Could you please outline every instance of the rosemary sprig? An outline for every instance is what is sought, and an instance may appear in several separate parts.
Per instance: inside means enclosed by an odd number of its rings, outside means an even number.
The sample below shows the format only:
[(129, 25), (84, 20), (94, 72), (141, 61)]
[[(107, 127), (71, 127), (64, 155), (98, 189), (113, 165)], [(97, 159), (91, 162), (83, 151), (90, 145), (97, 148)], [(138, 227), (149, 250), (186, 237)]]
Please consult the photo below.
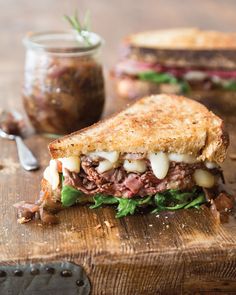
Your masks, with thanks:
[(91, 43), (89, 39), (87, 34), (90, 30), (90, 15), (89, 11), (86, 11), (84, 18), (82, 22), (79, 20), (77, 11), (76, 10), (74, 16), (72, 16), (64, 15), (64, 19), (69, 22), (69, 23), (72, 27), (83, 39), (87, 44), (87, 45), (91, 45)]
[(91, 19), (90, 12), (88, 9), (85, 13), (83, 21), (83, 27), (85, 31), (89, 32), (90, 31)]

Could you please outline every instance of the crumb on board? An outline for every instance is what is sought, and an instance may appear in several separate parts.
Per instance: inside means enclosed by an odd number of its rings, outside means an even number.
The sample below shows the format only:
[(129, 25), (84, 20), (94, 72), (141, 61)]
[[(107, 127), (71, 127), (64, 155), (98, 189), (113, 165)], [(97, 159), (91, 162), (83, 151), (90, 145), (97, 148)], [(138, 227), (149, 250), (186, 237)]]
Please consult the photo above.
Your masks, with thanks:
[(15, 174), (18, 169), (20, 168), (20, 164), (19, 163), (14, 161), (14, 159), (10, 158), (5, 158), (7, 159), (2, 159), (0, 172), (5, 174), (3, 175), (6, 175)]
[(96, 231), (97, 230), (101, 228), (101, 224), (97, 224), (95, 227)]
[(29, 222), (31, 219), (23, 217), (19, 218), (18, 217), (17, 221), (19, 224), (23, 224)]
[(149, 227), (152, 227), (153, 225), (154, 224), (149, 224)]
[(108, 221), (106, 221), (108, 220), (104, 221), (104, 224), (109, 228), (115, 227), (114, 226), (114, 225)]

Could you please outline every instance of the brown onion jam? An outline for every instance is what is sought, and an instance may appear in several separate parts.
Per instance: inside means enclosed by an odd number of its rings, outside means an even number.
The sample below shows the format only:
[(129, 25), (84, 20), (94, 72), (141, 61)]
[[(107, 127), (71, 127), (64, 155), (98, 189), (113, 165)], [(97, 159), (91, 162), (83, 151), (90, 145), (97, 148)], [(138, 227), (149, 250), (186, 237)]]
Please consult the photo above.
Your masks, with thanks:
[(51, 134), (66, 134), (95, 123), (100, 117), (102, 113), (105, 99), (104, 88), (104, 82), (102, 68), (99, 58), (100, 56), (101, 38), (97, 35), (93, 33), (88, 33), (89, 44), (79, 38), (78, 33), (72, 32), (51, 32), (34, 34), (26, 38), (24, 42), (27, 48), (25, 71), (25, 76), (23, 90), (23, 100), (25, 109), (32, 124), (37, 132)]

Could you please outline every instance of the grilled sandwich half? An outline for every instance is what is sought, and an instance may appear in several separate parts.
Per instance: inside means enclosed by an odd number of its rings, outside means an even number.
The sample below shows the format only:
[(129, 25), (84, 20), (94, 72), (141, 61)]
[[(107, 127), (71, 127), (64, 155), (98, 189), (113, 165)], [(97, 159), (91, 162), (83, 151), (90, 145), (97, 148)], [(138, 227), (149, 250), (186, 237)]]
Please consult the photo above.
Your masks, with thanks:
[(86, 203), (92, 203), (92, 208), (96, 208), (106, 204), (110, 204), (117, 208), (117, 217), (122, 217), (137, 212), (144, 207), (154, 212), (193, 208), (197, 208), (203, 204), (207, 204), (219, 196), (218, 186), (222, 179), (222, 172), (220, 165), (225, 159), (229, 141), (228, 136), (224, 129), (223, 121), (198, 102), (179, 96), (162, 94), (145, 97), (118, 114), (87, 128), (56, 140), (49, 144), (49, 150), (52, 158), (43, 175), (41, 197), (37, 204), (38, 208), (34, 207), (34, 211), (38, 211), (42, 219), (48, 218), (48, 214), (75, 204)]
[(131, 35), (124, 38), (122, 43), (120, 60), (111, 72), (114, 79), (116, 91), (119, 97), (125, 99), (125, 101), (131, 101), (146, 95), (160, 93), (180, 94), (187, 95), (195, 99), (200, 100), (205, 104), (219, 111), (235, 112), (236, 106), (236, 33), (231, 33), (212, 31), (206, 31), (195, 28), (180, 28), (176, 29), (161, 30), (142, 32)]

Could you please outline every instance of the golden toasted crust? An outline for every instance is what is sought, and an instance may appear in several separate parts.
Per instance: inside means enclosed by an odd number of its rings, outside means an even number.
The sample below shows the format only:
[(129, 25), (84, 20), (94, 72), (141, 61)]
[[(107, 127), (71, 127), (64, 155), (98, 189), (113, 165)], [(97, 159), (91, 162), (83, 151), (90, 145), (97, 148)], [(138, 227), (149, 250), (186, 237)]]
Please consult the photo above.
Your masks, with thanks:
[(162, 30), (150, 31), (133, 34), (125, 38), (124, 42), (134, 46), (151, 48), (174, 49), (190, 49), (194, 50), (215, 49), (236, 49), (236, 33), (230, 33), (214, 31), (204, 31), (197, 28), (175, 28), (177, 29)]
[(236, 65), (236, 33), (231, 33), (212, 31), (205, 31), (195, 28), (176, 28), (178, 29), (161, 30), (142, 32), (125, 37), (122, 44), (122, 57), (149, 63), (155, 63), (178, 67), (202, 67), (210, 69), (235, 69)]
[(195, 156), (200, 160), (205, 160), (214, 161), (220, 163), (225, 159), (225, 155), (228, 144), (227, 136), (223, 130), (223, 124), (222, 120), (211, 112), (205, 107), (199, 103), (182, 96), (168, 95), (163, 94), (161, 95), (154, 95), (141, 99), (127, 109), (112, 117), (103, 121), (54, 141), (49, 146), (50, 153), (53, 158), (66, 157), (74, 155), (86, 154), (95, 151), (117, 151), (122, 153), (127, 152), (133, 153), (142, 152), (154, 152), (161, 151), (191, 154)]

